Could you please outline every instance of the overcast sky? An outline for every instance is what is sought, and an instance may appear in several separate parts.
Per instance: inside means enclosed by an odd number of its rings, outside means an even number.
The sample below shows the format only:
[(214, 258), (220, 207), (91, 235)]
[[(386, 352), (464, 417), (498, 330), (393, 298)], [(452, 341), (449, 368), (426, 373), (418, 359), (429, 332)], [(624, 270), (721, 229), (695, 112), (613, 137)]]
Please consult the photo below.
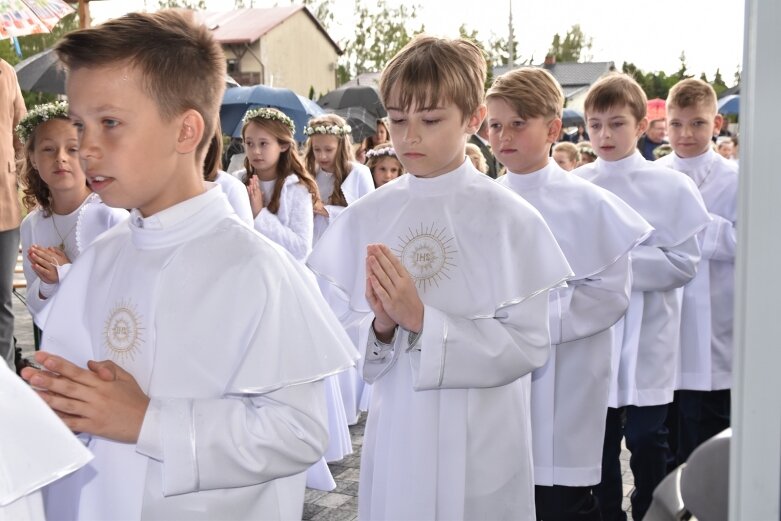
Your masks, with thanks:
[[(718, 66), (727, 85), (732, 85), (734, 74), (743, 57), (744, 2), (740, 0), (561, 0), (512, 0), (513, 26), (519, 45), (519, 57), (540, 62), (549, 48), (553, 35), (558, 32), (563, 36), (573, 24), (579, 24), (586, 35), (593, 39), (592, 57), (594, 61), (615, 61), (618, 66), (625, 61), (633, 62), (643, 70), (673, 72), (678, 69), (680, 52), (685, 51), (688, 70), (697, 75), (705, 71), (710, 79)], [(478, 31), (480, 38), (487, 41), (492, 35), (507, 35), (510, 0), (483, 0), (464, 2), (449, 0), (420, 0), (416, 28), (423, 22), (428, 33), (444, 36), (457, 36), (461, 24)], [(341, 43), (350, 38), (355, 0), (334, 0), (337, 21), (331, 31), (332, 37)], [(107, 0), (90, 4), (94, 19), (101, 20), (134, 9), (144, 9), (144, 0)], [(235, 3), (231, 0), (207, 0), (208, 9), (230, 10)], [(270, 7), (276, 5), (291, 5), (288, 0), (254, 0), (254, 7)], [(405, 0), (387, 0), (390, 5), (416, 3)], [(151, 10), (158, 5), (157, 0), (146, 0), (146, 6)]]

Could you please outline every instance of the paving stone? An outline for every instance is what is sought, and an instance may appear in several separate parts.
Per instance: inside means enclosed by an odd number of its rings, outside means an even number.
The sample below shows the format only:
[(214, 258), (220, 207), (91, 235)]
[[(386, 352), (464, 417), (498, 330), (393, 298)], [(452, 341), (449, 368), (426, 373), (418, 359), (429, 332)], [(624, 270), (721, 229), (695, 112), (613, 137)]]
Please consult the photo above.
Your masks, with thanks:
[(331, 508), (335, 508), (339, 507), (348, 501), (353, 496), (331, 492), (313, 502), (316, 503), (315, 504)]
[(305, 503), (312, 503), (326, 495), (329, 493), (324, 491), (313, 489), (306, 489), (305, 496)]
[(312, 519), (315, 515), (321, 511), (326, 508), (326, 507), (312, 503), (305, 503), (303, 508), (302, 521), (307, 521)]
[(352, 496), (357, 497), (358, 493), (358, 482), (353, 481), (349, 481), (337, 480), (337, 486), (334, 492), (338, 493)]
[(313, 517), (311, 521), (352, 521), (357, 519), (357, 513), (350, 509), (332, 508), (326, 508)]

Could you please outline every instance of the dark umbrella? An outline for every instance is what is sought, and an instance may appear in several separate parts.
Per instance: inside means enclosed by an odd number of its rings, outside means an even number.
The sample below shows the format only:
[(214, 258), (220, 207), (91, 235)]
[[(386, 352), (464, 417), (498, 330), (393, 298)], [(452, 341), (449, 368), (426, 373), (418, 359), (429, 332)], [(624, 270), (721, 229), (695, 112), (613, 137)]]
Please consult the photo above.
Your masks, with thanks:
[(293, 120), (296, 128), (295, 137), (296, 141), (304, 141), (303, 129), (310, 117), (306, 108), (296, 93), (288, 89), (270, 87), (263, 85), (226, 89), (220, 111), (220, 116), (223, 133), (236, 137), (241, 137), (242, 119), (247, 110), (260, 107), (268, 107), (277, 108)]
[(575, 109), (569, 108), (564, 108), (562, 118), (562, 125), (565, 127), (570, 127), (580, 125), (585, 125), (584, 115), (579, 111)]
[(351, 128), (351, 135), (354, 143), (358, 143), (362, 141), (367, 137), (374, 135), (376, 131), (377, 116), (361, 107), (351, 107), (349, 108), (333, 110), (333, 113), (338, 115), (345, 119)]
[[(19, 63), (14, 67), (20, 87), (26, 91), (40, 92), (52, 94), (65, 94), (65, 74), (60, 66), (60, 62), (53, 48), (50, 48), (27, 58)], [(226, 88), (238, 87), (239, 85), (234, 79), (226, 75)]]
[(341, 87), (326, 94), (317, 101), (319, 105), (328, 111), (335, 111), (338, 109), (344, 109), (356, 107), (363, 108), (369, 113), (373, 115), (375, 120), (386, 116), (387, 112), (381, 102), (377, 88), (369, 85), (357, 85), (353, 86)]
[(723, 115), (732, 115), (730, 114), (738, 115), (740, 106), (740, 95), (729, 95), (719, 99), (717, 104), (718, 108), (718, 112)]

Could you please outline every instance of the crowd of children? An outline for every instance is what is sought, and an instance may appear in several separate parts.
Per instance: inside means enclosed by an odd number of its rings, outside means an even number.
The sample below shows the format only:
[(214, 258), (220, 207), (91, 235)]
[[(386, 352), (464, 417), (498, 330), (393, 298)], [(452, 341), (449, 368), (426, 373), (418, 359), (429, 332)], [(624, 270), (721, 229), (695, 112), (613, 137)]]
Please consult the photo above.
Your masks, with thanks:
[[(95, 457), (73, 447), (61, 424), (40, 411), (42, 429), (63, 445), (63, 460), (21, 471), (3, 457), (0, 474), (25, 477), (10, 493), (0, 486), (0, 507), (37, 512), (35, 489), (44, 485), (48, 519), (300, 519), (305, 485), (328, 489), (335, 486), (325, 464), (351, 453), (348, 426), (369, 409), (360, 474), (360, 520), (433, 519), (624, 520), (619, 454), (625, 437), (634, 476), (633, 517), (641, 520), (672, 460), (681, 464), (700, 443), (729, 426), (737, 165), (713, 151), (711, 136), (722, 125), (712, 87), (697, 79), (682, 80), (669, 93), (666, 115), (672, 153), (655, 163), (644, 159), (636, 145), (647, 128), (646, 95), (632, 78), (615, 72), (595, 82), (585, 100), (584, 142), (558, 144), (564, 98), (553, 76), (542, 68), (522, 68), (499, 76), (485, 93), (486, 64), (480, 49), (469, 41), (417, 36), (381, 72), (380, 91), (389, 119), (378, 123), (378, 139), (361, 147), (367, 165), (355, 158), (350, 126), (336, 114), (309, 120), (303, 156), (298, 151), (293, 120), (275, 108), (250, 109), (243, 118), (244, 167), (234, 177), (220, 170), (222, 143), (218, 119), (225, 60), (208, 30), (177, 10), (131, 15), (64, 36), (55, 49), (68, 70), (68, 101), (31, 110), (17, 129), (26, 154), (22, 176), (29, 213), (21, 228), (29, 307), (43, 333), (42, 349), (21, 375)], [(492, 180), (481, 148), (465, 141), (482, 128), (504, 175)], [(1, 374), (3, 389), (19, 386)]]

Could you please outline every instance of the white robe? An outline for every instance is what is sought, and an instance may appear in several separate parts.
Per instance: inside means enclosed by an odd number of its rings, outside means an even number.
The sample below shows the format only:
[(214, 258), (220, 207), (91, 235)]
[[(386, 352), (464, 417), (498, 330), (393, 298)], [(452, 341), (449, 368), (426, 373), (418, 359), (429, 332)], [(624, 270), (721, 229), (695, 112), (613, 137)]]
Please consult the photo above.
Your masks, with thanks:
[[(366, 385), (354, 366), (338, 376), (340, 389), (347, 421), (350, 426), (357, 423), (359, 418), (362, 396), (366, 390)], [(364, 165), (357, 162), (351, 162), (352, 168), (342, 184), (342, 190), (348, 205), (353, 203), (365, 195), (375, 190), (373, 179), (370, 170)], [(346, 207), (326, 204), (325, 206), (328, 213), (328, 218), (318, 214), (314, 218), (314, 232), (313, 243), (316, 243), (325, 231), (330, 223), (342, 213)], [(334, 185), (333, 174), (318, 168), (316, 179), (320, 193), (321, 199), (325, 204), (332, 194)], [(327, 288), (323, 287), (323, 294), (327, 297)]]
[[(362, 374), (374, 387), (363, 447), (358, 514), (364, 520), (535, 519), (529, 414), (529, 372), (545, 363), (549, 349), (547, 291), (571, 275), (567, 262), (538, 212), (525, 201), (477, 171), (467, 159), (457, 170), (428, 180), (408, 174), (356, 202), (334, 221), (316, 246), (307, 264), (331, 286), (332, 305), (366, 356)], [(373, 315), (364, 297), (366, 246), (374, 242), (384, 243), (399, 257), (414, 279), (425, 307), (423, 327), (415, 349), (408, 349), (408, 334), (400, 329), (390, 350), (382, 350), (369, 337)]]
[(253, 223), (253, 218), (247, 188), (237, 177), (220, 170), (217, 174), (215, 181), (220, 187), (225, 194), (231, 206), (240, 219), (252, 227)]
[(566, 287), (552, 290), (550, 296), (551, 355), (545, 365), (532, 373), (531, 400), (535, 478), (536, 485), (591, 486), (601, 481), (601, 464), (610, 379), (613, 334), (610, 328), (622, 317), (628, 306), (631, 287), (629, 251), (649, 235), (653, 229), (640, 215), (614, 194), (568, 173), (551, 160), (546, 167), (536, 172), (520, 175), (510, 172), (496, 180), (520, 195), (540, 212), (553, 233), (575, 274)]
[(40, 488), (80, 468), (92, 459), (92, 455), (33, 390), (4, 364), (0, 364), (0, 416), (2, 423), (0, 430), (0, 521), (42, 520), (44, 516)]
[(42, 347), (84, 366), (89, 359), (111, 359), (131, 373), (151, 399), (137, 444), (123, 444), (93, 436), (88, 443), (96, 457), (92, 464), (48, 488), (47, 513), (50, 519), (292, 519), (302, 515), (305, 470), (322, 456), (328, 439), (322, 378), (351, 366), (357, 354), (303, 267), (285, 252), (237, 219), (223, 193), (210, 183), (207, 192), (144, 219), (134, 210), (127, 224), (113, 228), (82, 255), (48, 309)]
[(694, 183), (683, 174), (645, 160), (637, 150), (632, 155), (621, 160), (609, 162), (601, 159), (578, 168), (573, 173), (616, 194), (645, 218), (654, 228), (654, 232), (630, 253), (633, 281), (629, 307), (624, 318), (616, 324), (609, 407), (619, 407), (629, 405), (646, 406), (666, 404), (672, 401), (676, 378), (680, 340), (681, 288), (695, 276), (700, 256), (697, 234), (711, 220)]
[(694, 158), (680, 158), (674, 153), (660, 159), (658, 163), (682, 172), (692, 178), (698, 187), (712, 220), (699, 236), (702, 254), (702, 259), (696, 277), (684, 287), (682, 311), (680, 365), (677, 389), (709, 391), (731, 388), (732, 378), (734, 281), (734, 268), (736, 249), (736, 235), (738, 172), (737, 163), (724, 158), (709, 148), (707, 152)]
[[(128, 214), (126, 210), (109, 207), (102, 203), (98, 195), (93, 193), (89, 195), (74, 213), (75, 225), (72, 232), (55, 229), (52, 217), (45, 217), (39, 208), (33, 209), (23, 220), (20, 230), (24, 272), (27, 285), (27, 306), (37, 324), (37, 316), (49, 300), (40, 298), (41, 282), (31, 265), (28, 256), (29, 247), (33, 244), (44, 247), (58, 246), (61, 242), (60, 234), (65, 234), (65, 251), (72, 263), (99, 235), (127, 218)], [(58, 266), (58, 275), (61, 281), (66, 277), (72, 264)]]

